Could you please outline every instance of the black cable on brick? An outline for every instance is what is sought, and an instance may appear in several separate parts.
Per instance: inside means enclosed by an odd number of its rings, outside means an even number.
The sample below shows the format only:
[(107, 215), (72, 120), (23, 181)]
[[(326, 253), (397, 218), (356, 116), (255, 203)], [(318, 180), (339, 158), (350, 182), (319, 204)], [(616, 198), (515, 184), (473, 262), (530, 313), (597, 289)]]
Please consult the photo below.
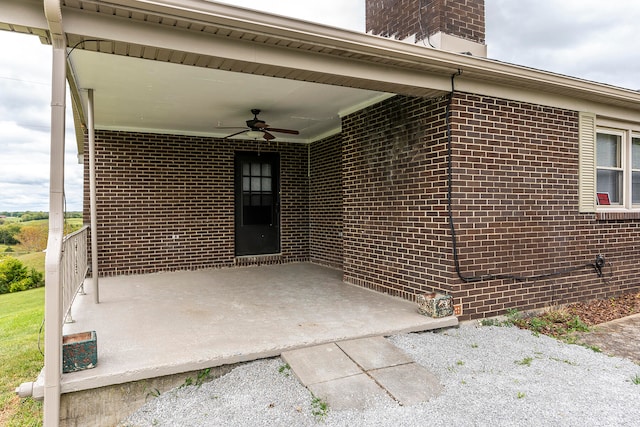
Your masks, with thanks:
[(602, 268), (604, 265), (604, 258), (598, 257), (596, 262), (592, 263), (587, 263), (582, 265), (544, 274), (526, 276), (511, 274), (494, 274), (479, 276), (466, 276), (462, 274), (460, 264), (457, 243), (457, 237), (454, 220), (452, 203), (453, 193), (452, 141), (451, 128), (451, 108), (453, 99), (455, 92), (455, 78), (463, 73), (460, 69), (451, 76), (451, 91), (447, 103), (445, 116), (447, 140), (448, 168), (448, 185), (447, 198), (449, 225), (451, 234), (454, 262), (456, 273), (461, 280), (466, 283), (470, 283), (491, 280), (513, 280), (517, 282), (533, 281), (566, 275), (585, 268), (594, 269), (598, 276), (602, 278)]

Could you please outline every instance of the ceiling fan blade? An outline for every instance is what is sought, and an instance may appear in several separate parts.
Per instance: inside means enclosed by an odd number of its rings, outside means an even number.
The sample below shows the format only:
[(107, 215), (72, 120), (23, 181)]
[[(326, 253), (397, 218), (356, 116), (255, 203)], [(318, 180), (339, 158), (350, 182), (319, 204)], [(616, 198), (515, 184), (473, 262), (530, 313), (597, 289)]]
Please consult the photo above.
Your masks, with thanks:
[(226, 139), (230, 138), (232, 137), (246, 132), (250, 130), (249, 129), (245, 129), (239, 132), (234, 133), (223, 138)]
[(268, 127), (267, 130), (270, 131), (289, 134), (296, 135), (298, 135), (300, 131), (287, 129), (274, 128)]
[(275, 136), (274, 136), (268, 132), (267, 131), (263, 131), (264, 135), (264, 139), (268, 141), (271, 140), (275, 139)]

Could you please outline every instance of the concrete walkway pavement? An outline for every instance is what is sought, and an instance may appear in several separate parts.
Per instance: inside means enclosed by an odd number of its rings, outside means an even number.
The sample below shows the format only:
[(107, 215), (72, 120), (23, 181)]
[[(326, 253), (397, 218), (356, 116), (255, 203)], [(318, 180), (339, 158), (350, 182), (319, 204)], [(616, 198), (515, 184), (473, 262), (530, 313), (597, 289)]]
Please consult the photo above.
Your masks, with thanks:
[(281, 357), (289, 365), (296, 376), (314, 395), (328, 403), (329, 407), (336, 409), (366, 409), (386, 400), (392, 400), (401, 405), (410, 405), (426, 401), (440, 394), (442, 387), (437, 378), (384, 338), (379, 336), (326, 344), (284, 352)]
[(597, 347), (606, 354), (627, 358), (640, 365), (640, 314), (636, 314), (627, 317), (600, 324), (592, 328), (592, 332), (580, 333), (578, 337), (579, 343)]

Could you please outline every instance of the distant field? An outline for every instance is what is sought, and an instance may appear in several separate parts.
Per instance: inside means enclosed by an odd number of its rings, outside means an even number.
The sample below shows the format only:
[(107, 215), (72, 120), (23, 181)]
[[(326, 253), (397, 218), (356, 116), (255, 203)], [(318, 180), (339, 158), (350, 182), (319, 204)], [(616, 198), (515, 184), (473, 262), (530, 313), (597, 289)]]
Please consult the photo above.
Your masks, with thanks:
[(38, 219), (40, 220), (24, 221), (19, 222), (19, 225), (24, 226), (37, 226), (41, 225), (48, 226), (48, 219)]
[(5, 219), (4, 217), (4, 222), (7, 223), (15, 223), (20, 221), (20, 218), (18, 217), (6, 217)]
[(18, 256), (15, 257), (22, 262), (28, 269), (33, 268), (42, 273), (46, 272), (45, 271), (45, 252), (37, 252)]
[(81, 228), (83, 225), (83, 219), (81, 218), (69, 218), (65, 220), (66, 223), (76, 228)]
[[(48, 219), (42, 219), (27, 221), (21, 221), (20, 218), (12, 217), (8, 217), (4, 219), (6, 224), (11, 223), (16, 223), (20, 225), (48, 225)], [(83, 218), (68, 218), (64, 220), (68, 224), (76, 226), (83, 226)]]

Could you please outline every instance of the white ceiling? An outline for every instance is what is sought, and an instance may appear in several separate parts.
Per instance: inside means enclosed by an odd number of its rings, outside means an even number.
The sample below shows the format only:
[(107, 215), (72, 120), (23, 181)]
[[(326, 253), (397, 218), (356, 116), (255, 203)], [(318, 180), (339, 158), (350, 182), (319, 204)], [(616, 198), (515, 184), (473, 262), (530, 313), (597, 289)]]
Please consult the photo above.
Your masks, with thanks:
[[(95, 128), (100, 129), (123, 130), (223, 137), (243, 129), (246, 120), (253, 118), (250, 109), (257, 108), (262, 110), (259, 117), (273, 127), (299, 130), (301, 135), (296, 136), (273, 132), (278, 141), (311, 142), (340, 131), (340, 117), (391, 96), (385, 93), (241, 73), (87, 51), (76, 49), (70, 55), (70, 62), (84, 103), (87, 98), (87, 89), (94, 89)], [(221, 127), (238, 127), (238, 129), (218, 129)]]

